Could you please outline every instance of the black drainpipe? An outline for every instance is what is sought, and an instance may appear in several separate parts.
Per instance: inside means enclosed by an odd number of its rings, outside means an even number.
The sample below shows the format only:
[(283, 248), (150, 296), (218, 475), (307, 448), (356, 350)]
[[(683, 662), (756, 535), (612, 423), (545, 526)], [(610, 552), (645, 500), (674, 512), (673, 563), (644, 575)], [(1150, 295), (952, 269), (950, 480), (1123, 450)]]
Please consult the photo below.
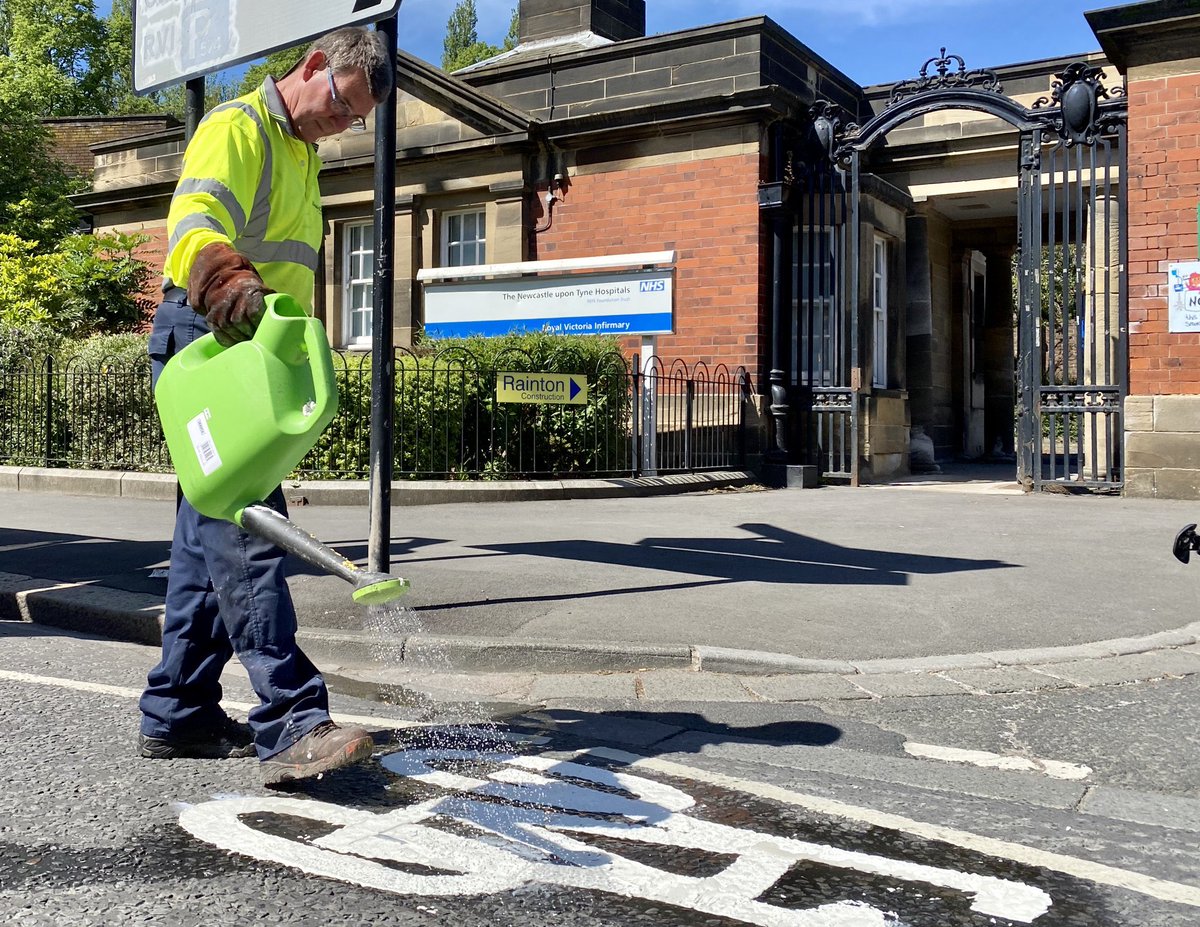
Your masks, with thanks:
[(787, 467), (792, 457), (789, 437), (791, 413), (790, 406), (791, 309), (792, 289), (793, 216), (790, 203), (791, 187), (785, 180), (787, 161), (784, 124), (776, 121), (769, 129), (769, 181), (759, 186), (759, 210), (769, 226), (771, 238), (771, 307), (769, 387), (772, 440), (764, 456), (763, 479), (770, 485), (787, 486)]

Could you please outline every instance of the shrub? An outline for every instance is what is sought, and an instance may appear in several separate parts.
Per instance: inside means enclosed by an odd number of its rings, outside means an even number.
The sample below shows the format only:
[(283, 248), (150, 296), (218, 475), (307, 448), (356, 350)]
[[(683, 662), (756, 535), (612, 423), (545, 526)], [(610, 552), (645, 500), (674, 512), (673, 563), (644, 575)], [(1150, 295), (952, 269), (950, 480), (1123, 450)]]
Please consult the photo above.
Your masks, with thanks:
[[(451, 476), (496, 479), (538, 474), (628, 470), (629, 398), (628, 372), (615, 339), (573, 337), (531, 333), (491, 339), (478, 338), (420, 342), (413, 351), (397, 354), (395, 406), (393, 411), (394, 471), (414, 478)], [(369, 473), (371, 362), (367, 355), (338, 356), (336, 364), (340, 393), (339, 413), (298, 469), (299, 477), (325, 478)], [(590, 385), (587, 406), (513, 405), (496, 402), (495, 373), (506, 370), (587, 375)]]
[(0, 324), (12, 328), (52, 327), (61, 337), (80, 338), (100, 333), (130, 330), (145, 318), (141, 296), (150, 280), (151, 268), (133, 254), (146, 237), (119, 234), (67, 236), (53, 251), (43, 252), (37, 244), (0, 232)]

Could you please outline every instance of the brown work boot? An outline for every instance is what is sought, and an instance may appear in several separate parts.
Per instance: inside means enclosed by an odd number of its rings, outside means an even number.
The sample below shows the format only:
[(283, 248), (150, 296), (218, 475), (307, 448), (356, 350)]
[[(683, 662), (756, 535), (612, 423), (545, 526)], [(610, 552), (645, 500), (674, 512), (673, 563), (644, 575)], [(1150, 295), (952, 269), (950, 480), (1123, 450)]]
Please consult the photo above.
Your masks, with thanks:
[(374, 743), (370, 734), (358, 727), (343, 728), (331, 721), (325, 721), (315, 727), (290, 747), (261, 761), (265, 784), (269, 785), (316, 776), (330, 770), (362, 761), (370, 757), (374, 749)]

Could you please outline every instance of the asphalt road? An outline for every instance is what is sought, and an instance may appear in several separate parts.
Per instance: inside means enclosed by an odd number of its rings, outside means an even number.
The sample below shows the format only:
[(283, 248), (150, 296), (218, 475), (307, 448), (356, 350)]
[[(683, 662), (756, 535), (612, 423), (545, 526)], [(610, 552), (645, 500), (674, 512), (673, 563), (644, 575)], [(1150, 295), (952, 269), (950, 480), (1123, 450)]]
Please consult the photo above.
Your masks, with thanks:
[[(434, 925), (765, 925), (831, 927), (1034, 925), (1184, 927), (1200, 918), (1200, 747), (1195, 728), (1200, 701), (1196, 677), (1005, 695), (964, 695), (790, 704), (647, 702), (569, 695), (536, 704), (450, 702), (392, 692), (394, 705), (335, 693), (335, 710), (377, 730), (377, 753), (369, 763), (282, 793), (261, 786), (255, 760), (154, 762), (135, 758), (136, 698), (156, 649), (0, 621), (0, 777), (0, 923), (39, 925)], [(224, 695), (235, 714), (252, 699), (243, 675), (231, 668)]]

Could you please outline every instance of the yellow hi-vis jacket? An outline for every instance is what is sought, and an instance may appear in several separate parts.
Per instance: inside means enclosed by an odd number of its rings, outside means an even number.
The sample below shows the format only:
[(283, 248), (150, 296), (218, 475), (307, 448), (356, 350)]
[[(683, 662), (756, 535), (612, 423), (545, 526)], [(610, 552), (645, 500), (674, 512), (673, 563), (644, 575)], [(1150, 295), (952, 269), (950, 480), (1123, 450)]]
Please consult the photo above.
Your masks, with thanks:
[(273, 80), (269, 78), (256, 91), (213, 108), (200, 123), (185, 152), (181, 176), (170, 206), (167, 223), (168, 253), (164, 268), (164, 291), (173, 285), (186, 288), (195, 257), (205, 246), (218, 241), (227, 243), (252, 262), (268, 288), (291, 295), (311, 313), (316, 269), (323, 228), (318, 176), (321, 165), (315, 146), (294, 135), (285, 106)]

